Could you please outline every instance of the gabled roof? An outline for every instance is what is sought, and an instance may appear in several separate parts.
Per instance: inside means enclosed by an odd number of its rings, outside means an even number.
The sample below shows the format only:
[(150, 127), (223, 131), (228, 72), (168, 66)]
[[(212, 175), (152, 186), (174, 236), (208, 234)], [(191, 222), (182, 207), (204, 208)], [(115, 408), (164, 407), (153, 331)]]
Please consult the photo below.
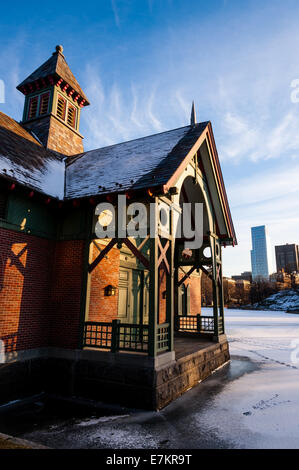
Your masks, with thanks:
[(165, 184), (177, 168), (190, 149), (198, 139), (208, 123), (202, 123), (195, 126), (188, 126), (114, 145), (86, 152), (67, 159), (66, 168), (66, 198), (78, 198), (107, 193), (158, 186)]
[(57, 46), (56, 50), (49, 59), (45, 62), (32, 73), (23, 81), (16, 87), (21, 91), (24, 86), (34, 82), (37, 80), (51, 76), (56, 76), (57, 78), (61, 78), (72, 87), (75, 91), (79, 93), (84, 100), (86, 100), (84, 105), (90, 104), (87, 98), (79, 84), (70, 69), (68, 65), (62, 52), (62, 46)]
[(65, 164), (60, 154), (47, 150), (40, 144), (38, 140), (13, 119), (0, 112), (0, 176), (16, 181), (21, 184), (53, 197), (62, 199), (64, 196), (64, 186)]

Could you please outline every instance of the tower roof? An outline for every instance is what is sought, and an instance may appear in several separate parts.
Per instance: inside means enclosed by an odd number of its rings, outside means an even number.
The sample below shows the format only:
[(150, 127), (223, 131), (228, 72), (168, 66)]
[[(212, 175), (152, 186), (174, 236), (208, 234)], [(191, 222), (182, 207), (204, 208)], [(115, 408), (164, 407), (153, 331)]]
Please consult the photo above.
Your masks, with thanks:
[(63, 46), (56, 46), (56, 50), (48, 60), (39, 67), (17, 86), (17, 89), (26, 94), (30, 91), (34, 91), (34, 86), (38, 89), (48, 84), (46, 83), (56, 83), (60, 80), (62, 81), (81, 96), (82, 105), (86, 106), (90, 104), (87, 98), (73, 74), (68, 65), (63, 54)]

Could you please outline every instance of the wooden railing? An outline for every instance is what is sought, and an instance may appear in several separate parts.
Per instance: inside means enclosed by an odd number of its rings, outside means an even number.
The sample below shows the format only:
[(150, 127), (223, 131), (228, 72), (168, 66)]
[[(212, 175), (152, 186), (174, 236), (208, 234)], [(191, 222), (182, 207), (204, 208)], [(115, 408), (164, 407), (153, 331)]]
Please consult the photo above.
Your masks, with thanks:
[[(175, 330), (178, 331), (190, 332), (195, 333), (199, 333), (214, 334), (214, 317), (210, 316), (194, 315), (183, 316), (177, 315), (175, 317)], [(222, 334), (224, 330), (223, 327), (223, 322), (221, 317), (218, 317), (218, 324), (219, 334)]]
[(123, 351), (127, 351), (148, 352), (148, 325), (144, 325), (120, 323), (118, 319), (111, 322), (95, 322), (89, 321), (84, 324), (83, 347), (89, 347), (101, 349), (107, 349), (112, 352)]
[(160, 352), (167, 351), (169, 350), (170, 338), (170, 327), (169, 323), (164, 323), (166, 324), (161, 324), (157, 326), (157, 350), (158, 354)]

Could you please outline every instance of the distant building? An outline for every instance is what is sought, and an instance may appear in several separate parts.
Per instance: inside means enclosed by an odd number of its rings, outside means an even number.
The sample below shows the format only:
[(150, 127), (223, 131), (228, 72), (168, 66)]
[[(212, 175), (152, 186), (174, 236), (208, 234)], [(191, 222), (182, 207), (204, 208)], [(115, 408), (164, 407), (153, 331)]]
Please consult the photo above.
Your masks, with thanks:
[(246, 271), (240, 274), (241, 275), (236, 275), (232, 276), (232, 280), (233, 279), (236, 281), (240, 281), (244, 280), (247, 281), (252, 282), (252, 272), (250, 271)]
[(281, 290), (288, 289), (292, 287), (292, 276), (289, 274), (282, 271), (279, 271), (279, 272), (271, 274), (270, 277), (270, 281), (276, 283), (276, 289)]
[(282, 271), (290, 274), (295, 271), (299, 271), (299, 249), (298, 245), (294, 244), (287, 244), (285, 245), (275, 246), (276, 264), (277, 268), (277, 272)]
[(252, 276), (253, 281), (260, 279), (269, 279), (270, 274), (273, 272), (272, 261), (271, 249), (270, 238), (267, 232), (266, 226), (260, 226), (251, 228), (252, 246), (251, 254)]

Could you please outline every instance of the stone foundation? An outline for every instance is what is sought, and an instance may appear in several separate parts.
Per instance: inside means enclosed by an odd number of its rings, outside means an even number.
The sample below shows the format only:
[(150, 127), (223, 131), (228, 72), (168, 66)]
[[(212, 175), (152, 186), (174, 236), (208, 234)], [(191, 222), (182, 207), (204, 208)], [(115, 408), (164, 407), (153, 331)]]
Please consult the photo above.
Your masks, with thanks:
[(215, 370), (229, 360), (229, 352), (227, 340), (224, 336), (220, 342), (209, 344), (198, 351), (175, 360), (174, 353), (166, 353), (154, 359), (143, 355), (114, 353), (92, 350), (66, 350), (55, 348), (46, 348), (15, 353), (11, 356), (7, 355), (7, 362), (0, 365), (0, 405), (18, 399), (43, 392), (68, 397), (77, 397), (99, 401), (106, 401), (136, 408), (157, 410), (162, 408), (207, 377)]

